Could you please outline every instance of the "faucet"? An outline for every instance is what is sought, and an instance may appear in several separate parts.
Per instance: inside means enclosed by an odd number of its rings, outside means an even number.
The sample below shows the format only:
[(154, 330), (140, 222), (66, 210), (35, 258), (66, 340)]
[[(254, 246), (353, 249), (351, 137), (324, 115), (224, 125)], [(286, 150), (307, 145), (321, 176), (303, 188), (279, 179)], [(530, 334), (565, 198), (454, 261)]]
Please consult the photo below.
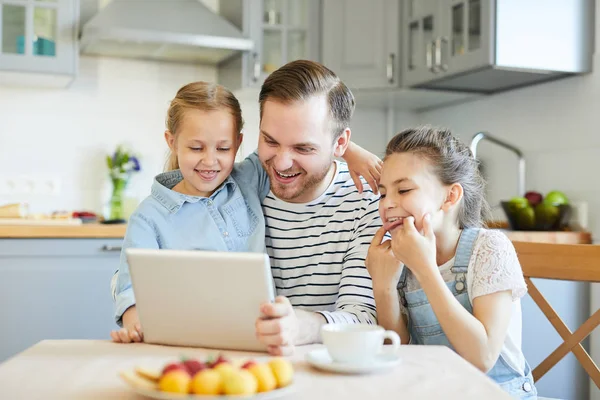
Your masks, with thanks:
[(473, 137), (470, 146), (470, 148), (474, 158), (477, 158), (477, 147), (480, 141), (484, 139), (489, 140), (489, 141), (507, 149), (511, 151), (517, 155), (519, 163), (518, 168), (518, 186), (519, 196), (524, 196), (526, 191), (525, 186), (525, 160), (522, 152), (518, 148), (491, 135), (487, 132), (477, 132)]

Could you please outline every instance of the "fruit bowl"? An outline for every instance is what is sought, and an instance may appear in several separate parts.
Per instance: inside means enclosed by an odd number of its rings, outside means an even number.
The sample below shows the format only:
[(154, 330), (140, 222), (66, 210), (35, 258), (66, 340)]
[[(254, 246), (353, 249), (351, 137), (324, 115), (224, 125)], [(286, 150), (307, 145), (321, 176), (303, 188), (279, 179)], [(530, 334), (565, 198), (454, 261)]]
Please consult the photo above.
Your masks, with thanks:
[(164, 400), (171, 399), (235, 399), (244, 398), (256, 400), (263, 400), (280, 398), (288, 395), (293, 389), (293, 366), (289, 361), (278, 357), (268, 357), (253, 359), (227, 359), (220, 355), (216, 359), (212, 357), (206, 360), (188, 358), (183, 361), (157, 364), (153, 365), (139, 365), (134, 368), (120, 371), (119, 375), (131, 390), (145, 397)]
[(508, 201), (502, 201), (501, 205), (508, 221), (509, 225), (512, 230), (547, 231), (554, 231), (561, 230), (567, 226), (572, 214), (572, 208), (569, 204), (553, 205), (541, 204), (534, 207), (517, 207), (512, 203)]

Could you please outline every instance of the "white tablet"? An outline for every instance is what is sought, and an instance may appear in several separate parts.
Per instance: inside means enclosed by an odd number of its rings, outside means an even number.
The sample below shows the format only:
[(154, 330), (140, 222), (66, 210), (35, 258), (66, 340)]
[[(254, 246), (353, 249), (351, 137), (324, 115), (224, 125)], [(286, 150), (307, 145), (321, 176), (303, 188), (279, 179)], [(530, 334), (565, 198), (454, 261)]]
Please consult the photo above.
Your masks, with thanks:
[(253, 351), (267, 351), (265, 347), (255, 337), (255, 323), (260, 314), (259, 310), (261, 303), (274, 301), (274, 288), (268, 255), (259, 253), (247, 253), (137, 249), (126, 249), (137, 309), (144, 334), (144, 342), (159, 344)]

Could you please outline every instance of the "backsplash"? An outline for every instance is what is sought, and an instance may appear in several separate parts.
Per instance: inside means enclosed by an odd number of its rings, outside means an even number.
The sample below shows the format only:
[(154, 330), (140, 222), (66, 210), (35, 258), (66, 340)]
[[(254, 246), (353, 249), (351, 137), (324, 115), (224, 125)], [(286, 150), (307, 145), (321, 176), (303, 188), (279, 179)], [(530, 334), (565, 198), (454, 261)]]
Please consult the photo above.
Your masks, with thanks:
[[(127, 143), (141, 155), (142, 171), (132, 179), (128, 195), (140, 200), (148, 194), (153, 177), (163, 169), (167, 151), (163, 137), (165, 116), (169, 102), (181, 85), (198, 80), (216, 81), (215, 67), (186, 65), (105, 58), (81, 57), (79, 76), (67, 90), (0, 87), (0, 204), (19, 201), (28, 201), (32, 212), (49, 212), (55, 210), (85, 209), (102, 213), (110, 191), (105, 163), (106, 154), (113, 151), (118, 143)], [(353, 140), (372, 151), (381, 153), (386, 143), (385, 112), (378, 110), (358, 110), (353, 121)], [(245, 139), (242, 151), (244, 156), (256, 148), (258, 133), (258, 90), (238, 93), (245, 120)], [(7, 194), (6, 181), (27, 179), (59, 184), (56, 194)]]

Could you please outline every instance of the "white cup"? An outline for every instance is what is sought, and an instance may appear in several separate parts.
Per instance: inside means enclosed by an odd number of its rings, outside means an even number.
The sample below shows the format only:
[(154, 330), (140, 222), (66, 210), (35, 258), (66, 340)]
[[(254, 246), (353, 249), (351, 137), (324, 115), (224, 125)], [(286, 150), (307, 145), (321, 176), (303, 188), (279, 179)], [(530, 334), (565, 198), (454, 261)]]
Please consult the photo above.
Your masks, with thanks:
[(321, 332), (322, 341), (331, 357), (335, 362), (348, 363), (370, 363), (382, 352), (384, 339), (390, 339), (392, 343), (391, 348), (391, 352), (397, 352), (401, 342), (398, 334), (393, 331), (385, 330), (382, 326), (362, 324), (327, 324), (322, 327)]

